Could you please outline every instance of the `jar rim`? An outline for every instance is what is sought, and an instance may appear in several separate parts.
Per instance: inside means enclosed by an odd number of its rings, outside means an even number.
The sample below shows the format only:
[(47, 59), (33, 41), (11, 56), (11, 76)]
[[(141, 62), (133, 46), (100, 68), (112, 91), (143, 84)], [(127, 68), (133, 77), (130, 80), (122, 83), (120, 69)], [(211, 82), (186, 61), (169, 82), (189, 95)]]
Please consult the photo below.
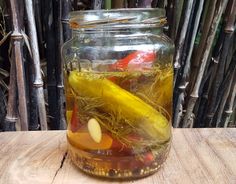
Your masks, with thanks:
[(71, 17), (79, 13), (83, 13), (96, 12), (116, 12), (123, 11), (121, 12), (130, 11), (128, 12), (133, 11), (158, 11), (164, 14), (163, 15), (165, 14), (165, 9), (163, 8), (120, 8), (116, 9), (107, 9), (91, 10), (83, 10), (71, 11), (69, 14), (70, 18)]
[(165, 10), (160, 8), (127, 8), (126, 9), (122, 9), (100, 10), (93, 10), (75, 11), (71, 12), (68, 22), (70, 26), (73, 30), (103, 29), (113, 29), (136, 28), (144, 28), (161, 27), (165, 25), (167, 21), (165, 15)]

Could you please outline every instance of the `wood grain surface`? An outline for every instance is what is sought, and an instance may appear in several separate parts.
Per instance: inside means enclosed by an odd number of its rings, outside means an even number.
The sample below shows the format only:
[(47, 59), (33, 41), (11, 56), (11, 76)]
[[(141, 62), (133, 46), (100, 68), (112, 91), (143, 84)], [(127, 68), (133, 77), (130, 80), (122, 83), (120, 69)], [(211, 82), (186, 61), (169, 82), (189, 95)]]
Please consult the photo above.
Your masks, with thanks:
[(0, 133), (0, 184), (56, 184), (92, 184), (115, 183), (154, 184), (168, 183), (191, 184), (189, 183), (201, 184), (209, 183), (216, 184), (220, 183), (231, 184), (236, 184), (236, 129), (173, 129), (173, 136), (172, 147), (168, 159), (160, 170), (154, 175), (141, 179), (133, 181), (113, 181), (94, 178), (82, 173), (73, 165), (67, 155), (66, 135), (66, 131), (10, 132)]

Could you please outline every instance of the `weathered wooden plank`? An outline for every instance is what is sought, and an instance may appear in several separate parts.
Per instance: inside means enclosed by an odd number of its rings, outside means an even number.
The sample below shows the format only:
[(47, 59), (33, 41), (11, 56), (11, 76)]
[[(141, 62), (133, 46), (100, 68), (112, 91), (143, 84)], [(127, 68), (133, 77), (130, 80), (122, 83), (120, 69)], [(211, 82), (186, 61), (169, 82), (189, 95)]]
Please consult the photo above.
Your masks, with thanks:
[[(187, 184), (191, 183), (202, 184), (208, 183), (217, 184), (225, 183), (236, 184), (236, 129), (173, 129), (173, 142), (171, 151), (167, 160), (161, 169), (156, 174), (139, 180), (122, 182), (122, 183), (147, 184), (174, 183)], [(12, 132), (0, 133), (0, 184), (12, 184), (21, 183), (26, 184), (30, 183), (37, 184), (51, 183), (62, 184), (84, 183), (88, 184), (113, 183), (120, 183), (120, 181), (111, 181), (90, 177), (77, 169), (71, 162), (66, 153), (67, 148), (66, 143), (66, 135), (65, 131), (42, 131), (40, 132)]]

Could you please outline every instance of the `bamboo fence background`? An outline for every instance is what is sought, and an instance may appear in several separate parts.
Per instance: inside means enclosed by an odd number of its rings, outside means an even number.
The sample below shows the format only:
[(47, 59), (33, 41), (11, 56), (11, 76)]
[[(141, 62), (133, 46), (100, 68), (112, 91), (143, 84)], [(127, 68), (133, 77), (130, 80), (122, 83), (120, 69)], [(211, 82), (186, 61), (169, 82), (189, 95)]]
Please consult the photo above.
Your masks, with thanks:
[(165, 30), (175, 43), (176, 48), (173, 62), (175, 70), (174, 106), (173, 127), (236, 127), (236, 49), (235, 32), (236, 0), (111, 0), (12, 0), (0, 0), (0, 100), (0, 131), (25, 130), (65, 129), (64, 104), (62, 66), (60, 51), (61, 45), (71, 37), (71, 33), (67, 23), (69, 12), (74, 10), (124, 8), (145, 8), (156, 7), (165, 8), (168, 21), (168, 25)]

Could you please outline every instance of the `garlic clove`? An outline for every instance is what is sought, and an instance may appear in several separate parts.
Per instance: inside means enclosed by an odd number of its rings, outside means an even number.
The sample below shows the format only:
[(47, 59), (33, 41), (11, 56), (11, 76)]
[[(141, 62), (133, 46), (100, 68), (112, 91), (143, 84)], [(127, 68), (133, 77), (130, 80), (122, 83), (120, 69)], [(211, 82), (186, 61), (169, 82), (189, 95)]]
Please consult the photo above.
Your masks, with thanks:
[(98, 122), (95, 118), (91, 118), (88, 122), (87, 126), (88, 126), (89, 135), (90, 135), (93, 140), (97, 143), (100, 143), (102, 138), (102, 133), (101, 128)]

